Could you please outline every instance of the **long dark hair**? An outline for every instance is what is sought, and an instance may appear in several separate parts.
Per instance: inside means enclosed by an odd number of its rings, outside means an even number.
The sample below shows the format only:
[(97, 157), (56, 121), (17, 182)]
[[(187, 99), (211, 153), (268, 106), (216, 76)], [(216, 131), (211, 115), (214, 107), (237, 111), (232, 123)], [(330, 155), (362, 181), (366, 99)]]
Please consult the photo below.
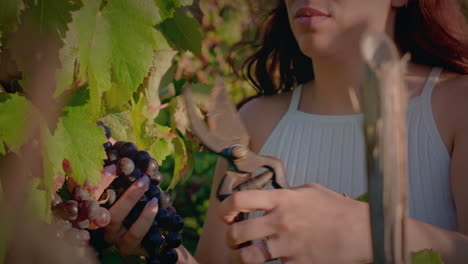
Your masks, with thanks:
[[(416, 63), (442, 67), (448, 70), (464, 74), (468, 74), (468, 42), (463, 30), (468, 31), (467, 21), (461, 10), (461, 6), (457, 0), (409, 0), (408, 5), (399, 9), (396, 16), (395, 35), (396, 42), (402, 52), (410, 52), (412, 56), (412, 61)], [(290, 27), (286, 6), (283, 0), (278, 0), (276, 5), (267, 15), (263, 23), (259, 28), (257, 34), (257, 41), (245, 43), (237, 46), (250, 45), (256, 50), (242, 65), (240, 71), (253, 85), (259, 95), (270, 95), (292, 90), (297, 85), (314, 79), (312, 60), (302, 53)]]

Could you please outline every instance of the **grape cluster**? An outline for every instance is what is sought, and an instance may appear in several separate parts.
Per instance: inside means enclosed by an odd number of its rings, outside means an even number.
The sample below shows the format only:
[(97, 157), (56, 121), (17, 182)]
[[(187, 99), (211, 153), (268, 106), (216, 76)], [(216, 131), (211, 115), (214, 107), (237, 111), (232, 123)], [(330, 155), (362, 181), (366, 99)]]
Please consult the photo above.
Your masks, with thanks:
[(136, 145), (131, 142), (118, 141), (113, 145), (109, 142), (103, 144), (107, 154), (107, 158), (104, 162), (105, 167), (114, 163), (117, 167), (118, 177), (111, 183), (110, 188), (105, 191), (99, 200), (106, 201), (104, 206), (110, 207), (115, 199), (119, 199), (128, 187), (134, 182), (146, 174), (151, 180), (149, 187), (143, 196), (132, 209), (123, 222), (124, 226), (128, 229), (137, 219), (142, 212), (148, 202), (154, 198), (158, 199), (159, 209), (150, 229), (143, 239), (142, 245), (148, 253), (147, 263), (155, 264), (160, 263), (176, 263), (178, 259), (177, 253), (174, 249), (180, 246), (182, 241), (182, 237), (180, 233), (184, 225), (184, 221), (182, 217), (176, 214), (176, 210), (172, 205), (172, 196), (167, 192), (161, 190), (160, 185), (164, 179), (163, 175), (159, 170), (159, 165), (157, 161), (149, 155), (147, 151), (138, 150)]
[(87, 246), (90, 240), (90, 234), (87, 229), (95, 229), (106, 226), (110, 223), (111, 216), (109, 212), (106, 208), (100, 206), (99, 202), (95, 199), (90, 199), (90, 193), (79, 186), (74, 186), (70, 194), (72, 199), (63, 200), (61, 196), (56, 193), (52, 202), (53, 222), (57, 227), (57, 237), (65, 239), (69, 241), (75, 246)]

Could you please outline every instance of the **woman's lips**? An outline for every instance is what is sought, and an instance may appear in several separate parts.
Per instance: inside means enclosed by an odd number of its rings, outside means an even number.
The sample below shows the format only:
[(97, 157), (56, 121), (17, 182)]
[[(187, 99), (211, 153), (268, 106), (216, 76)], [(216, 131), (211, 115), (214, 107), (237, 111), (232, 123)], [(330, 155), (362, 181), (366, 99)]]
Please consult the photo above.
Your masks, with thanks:
[(295, 17), (295, 23), (306, 26), (313, 26), (319, 23), (324, 21), (330, 17), (330, 15), (322, 12), (316, 9), (310, 8), (301, 8), (296, 12)]

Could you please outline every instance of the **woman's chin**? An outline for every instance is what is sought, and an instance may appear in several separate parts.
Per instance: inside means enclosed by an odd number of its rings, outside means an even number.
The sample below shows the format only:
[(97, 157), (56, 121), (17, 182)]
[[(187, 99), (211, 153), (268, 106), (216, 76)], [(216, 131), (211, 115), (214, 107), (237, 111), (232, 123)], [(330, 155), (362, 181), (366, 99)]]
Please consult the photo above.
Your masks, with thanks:
[(335, 48), (331, 39), (324, 36), (319, 36), (310, 34), (305, 36), (298, 37), (298, 43), (301, 50), (305, 55), (311, 58), (327, 57), (332, 56), (336, 53), (337, 49)]

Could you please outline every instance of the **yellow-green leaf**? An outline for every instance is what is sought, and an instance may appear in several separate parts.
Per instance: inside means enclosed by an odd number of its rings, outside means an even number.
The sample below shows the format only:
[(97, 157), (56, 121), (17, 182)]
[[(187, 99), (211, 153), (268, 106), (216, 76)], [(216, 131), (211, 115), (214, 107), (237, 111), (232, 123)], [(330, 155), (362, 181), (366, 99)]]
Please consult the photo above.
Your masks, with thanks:
[(66, 108), (66, 115), (60, 119), (55, 133), (53, 139), (60, 143), (63, 147), (63, 157), (69, 160), (76, 182), (81, 185), (87, 180), (90, 186), (94, 186), (100, 181), (100, 172), (102, 169), (102, 162), (106, 157), (105, 151), (101, 144), (107, 140), (101, 128), (89, 119), (90, 113), (88, 106), (82, 106), (78, 107), (70, 107)]

